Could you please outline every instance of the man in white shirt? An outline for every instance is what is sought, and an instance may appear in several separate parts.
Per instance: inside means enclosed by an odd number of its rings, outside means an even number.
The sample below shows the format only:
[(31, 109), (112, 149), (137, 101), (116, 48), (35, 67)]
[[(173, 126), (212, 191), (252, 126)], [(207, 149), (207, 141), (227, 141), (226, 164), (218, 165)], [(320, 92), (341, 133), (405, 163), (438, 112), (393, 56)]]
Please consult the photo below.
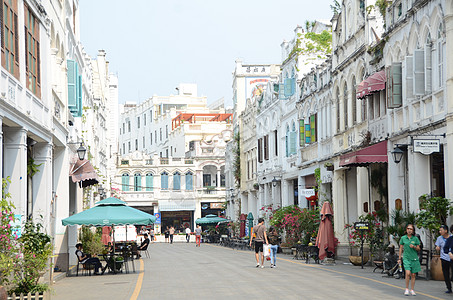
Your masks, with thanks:
[(190, 237), (191, 231), (189, 227), (188, 226), (185, 230), (186, 236), (186, 240), (188, 244), (190, 240)]

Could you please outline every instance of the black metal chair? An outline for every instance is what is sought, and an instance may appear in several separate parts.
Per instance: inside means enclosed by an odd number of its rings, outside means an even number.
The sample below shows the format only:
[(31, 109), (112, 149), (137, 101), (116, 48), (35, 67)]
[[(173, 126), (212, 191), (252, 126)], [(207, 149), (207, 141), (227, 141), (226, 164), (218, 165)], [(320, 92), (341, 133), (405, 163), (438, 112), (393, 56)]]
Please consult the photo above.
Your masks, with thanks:
[(92, 275), (91, 273), (92, 269), (94, 273), (94, 264), (88, 262), (82, 263), (79, 259), (79, 258), (76, 253), (77, 261), (78, 261), (76, 271), (76, 275), (77, 277), (79, 272), (79, 268), (81, 269), (82, 273), (82, 275), (87, 275), (87, 273), (90, 277)]

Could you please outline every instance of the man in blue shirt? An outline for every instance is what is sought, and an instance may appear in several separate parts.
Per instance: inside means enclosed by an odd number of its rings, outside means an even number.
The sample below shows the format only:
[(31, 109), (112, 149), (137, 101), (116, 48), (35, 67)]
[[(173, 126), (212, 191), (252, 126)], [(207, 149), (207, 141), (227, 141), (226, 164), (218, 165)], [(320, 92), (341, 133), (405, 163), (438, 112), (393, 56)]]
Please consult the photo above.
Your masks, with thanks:
[(447, 289), (446, 293), (452, 293), (452, 289), (450, 277), (450, 270), (452, 267), (451, 260), (448, 254), (449, 253), (445, 253), (444, 249), (447, 240), (450, 236), (448, 231), (448, 227), (445, 225), (441, 225), (440, 229), (439, 230), (440, 235), (437, 239), (435, 244), (437, 252), (438, 251), (440, 251), (440, 256), (444, 278), (444, 280), (446, 284)]

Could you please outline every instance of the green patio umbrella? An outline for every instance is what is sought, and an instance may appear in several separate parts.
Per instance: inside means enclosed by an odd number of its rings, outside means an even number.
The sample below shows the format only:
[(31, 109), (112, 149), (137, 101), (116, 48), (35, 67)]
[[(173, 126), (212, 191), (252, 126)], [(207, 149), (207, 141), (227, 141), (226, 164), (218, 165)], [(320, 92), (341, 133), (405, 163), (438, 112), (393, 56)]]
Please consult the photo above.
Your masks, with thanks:
[(149, 225), (155, 223), (156, 217), (129, 206), (123, 201), (114, 197), (110, 197), (96, 203), (96, 206), (69, 217), (62, 220), (62, 225), (82, 225), (101, 226), (124, 225)]
[(195, 223), (200, 225), (213, 224), (221, 223), (225, 222), (229, 222), (229, 220), (210, 214), (212, 215), (206, 215), (206, 216), (202, 218), (198, 218), (195, 222)]

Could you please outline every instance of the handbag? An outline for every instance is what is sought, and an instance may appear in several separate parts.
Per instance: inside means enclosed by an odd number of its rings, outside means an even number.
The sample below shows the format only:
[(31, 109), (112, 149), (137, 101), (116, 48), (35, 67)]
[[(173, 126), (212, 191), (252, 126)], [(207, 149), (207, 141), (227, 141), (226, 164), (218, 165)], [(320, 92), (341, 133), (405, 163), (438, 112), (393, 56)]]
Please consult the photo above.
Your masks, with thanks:
[(268, 244), (264, 244), (263, 247), (263, 251), (264, 257), (266, 257), (270, 256), (270, 254), (271, 246)]

